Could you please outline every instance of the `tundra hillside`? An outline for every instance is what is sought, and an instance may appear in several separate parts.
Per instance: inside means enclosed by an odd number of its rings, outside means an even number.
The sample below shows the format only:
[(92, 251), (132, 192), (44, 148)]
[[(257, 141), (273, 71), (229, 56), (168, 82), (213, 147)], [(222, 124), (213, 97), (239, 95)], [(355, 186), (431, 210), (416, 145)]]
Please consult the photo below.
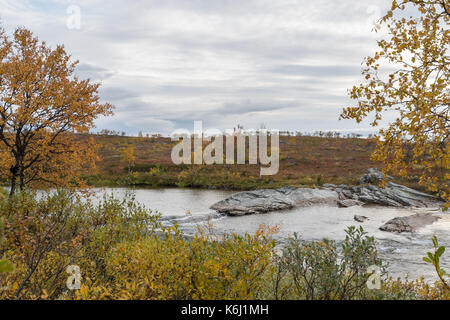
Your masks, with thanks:
[[(259, 165), (174, 165), (171, 160), (171, 150), (176, 143), (169, 138), (156, 135), (149, 137), (128, 137), (109, 131), (104, 131), (94, 136), (96, 143), (100, 145), (99, 151), (98, 171), (96, 175), (85, 176), (89, 184), (96, 186), (128, 186), (151, 187), (185, 187), (242, 190), (262, 188), (273, 188), (285, 186), (318, 186), (326, 183), (358, 185), (358, 178), (370, 167), (380, 168), (380, 164), (370, 160), (370, 156), (376, 146), (376, 140), (371, 138), (366, 139), (353, 135), (342, 136), (337, 133), (324, 133), (320, 132), (309, 135), (302, 135), (280, 136), (280, 169), (277, 175), (259, 177)], [(420, 171), (411, 170), (407, 178), (397, 180), (411, 187), (426, 190), (418, 184)], [(83, 135), (79, 139), (86, 139), (93, 136)]]

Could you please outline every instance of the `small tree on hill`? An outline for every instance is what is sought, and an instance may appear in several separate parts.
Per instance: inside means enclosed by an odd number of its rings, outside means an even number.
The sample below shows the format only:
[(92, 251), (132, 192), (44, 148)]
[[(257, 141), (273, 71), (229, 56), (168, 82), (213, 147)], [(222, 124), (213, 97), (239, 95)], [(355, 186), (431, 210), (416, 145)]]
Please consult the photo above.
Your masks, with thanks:
[(122, 155), (121, 153), (122, 159), (127, 165), (128, 171), (129, 175), (131, 172), (131, 166), (134, 165), (136, 157), (135, 156), (134, 147), (132, 144), (128, 144), (127, 146), (122, 149)]

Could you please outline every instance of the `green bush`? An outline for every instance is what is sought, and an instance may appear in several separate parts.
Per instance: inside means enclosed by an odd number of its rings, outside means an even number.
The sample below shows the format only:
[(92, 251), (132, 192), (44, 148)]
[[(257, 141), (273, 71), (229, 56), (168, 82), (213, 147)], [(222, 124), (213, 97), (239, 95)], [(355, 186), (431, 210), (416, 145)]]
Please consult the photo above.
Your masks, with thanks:
[[(289, 239), (282, 251), (282, 255), (278, 260), (277, 272), (274, 279), (274, 298), (287, 297), (291, 298), (315, 300), (346, 299), (366, 299), (370, 293), (366, 285), (369, 277), (368, 270), (370, 266), (376, 266), (381, 269), (381, 261), (378, 257), (374, 237), (368, 237), (362, 228), (349, 227), (346, 231), (346, 237), (339, 249), (336, 242), (325, 239), (318, 242), (303, 242), (295, 235)], [(290, 284), (288, 288), (284, 287), (285, 278)]]
[(440, 259), (443, 254), (445, 251), (445, 247), (441, 246), (439, 246), (439, 244), (438, 240), (436, 236), (433, 236), (432, 240), (434, 248), (434, 252), (427, 252), (427, 257), (424, 257), (423, 260), (428, 263), (432, 264), (435, 268), (437, 274), (444, 288), (448, 291), (450, 291), (450, 287), (445, 278), (449, 276), (449, 275), (446, 271), (441, 268), (440, 263)]

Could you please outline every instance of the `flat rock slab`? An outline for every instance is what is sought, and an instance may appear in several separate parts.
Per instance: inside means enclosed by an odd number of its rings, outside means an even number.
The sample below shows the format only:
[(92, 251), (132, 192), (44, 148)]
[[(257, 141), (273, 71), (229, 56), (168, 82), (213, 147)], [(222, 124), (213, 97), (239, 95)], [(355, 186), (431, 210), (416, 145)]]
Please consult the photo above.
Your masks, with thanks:
[(431, 213), (419, 213), (414, 215), (402, 217), (397, 217), (390, 220), (378, 229), (384, 231), (397, 233), (408, 232), (413, 232), (422, 227), (433, 223), (440, 219), (439, 217), (435, 216)]
[(334, 191), (325, 189), (295, 188), (283, 188), (279, 189), (267, 189), (243, 192), (237, 193), (211, 206), (212, 210), (234, 216), (240, 216), (250, 214), (264, 213), (298, 207), (304, 207), (323, 204), (336, 205), (338, 200), (338, 193)]

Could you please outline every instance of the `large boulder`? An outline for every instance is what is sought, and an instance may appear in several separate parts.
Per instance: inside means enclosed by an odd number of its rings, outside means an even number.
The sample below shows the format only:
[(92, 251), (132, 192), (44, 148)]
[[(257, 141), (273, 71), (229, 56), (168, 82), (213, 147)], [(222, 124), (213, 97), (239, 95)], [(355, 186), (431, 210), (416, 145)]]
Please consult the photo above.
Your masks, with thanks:
[(433, 223), (440, 218), (435, 216), (431, 213), (419, 213), (414, 215), (402, 217), (397, 217), (390, 220), (383, 225), (379, 229), (383, 231), (398, 233), (407, 232), (413, 232), (422, 227)]
[(297, 207), (304, 207), (323, 204), (336, 205), (338, 198), (337, 192), (329, 190), (323, 189), (295, 188), (283, 188), (279, 189), (269, 189), (250, 191), (237, 193), (211, 206), (210, 208), (219, 212), (234, 216), (239, 216), (248, 214), (263, 213)]
[[(384, 173), (375, 168), (370, 168), (366, 171), (368, 172), (359, 178), (359, 182), (361, 185), (366, 184), (376, 184), (383, 180), (384, 178)], [(389, 179), (392, 178), (388, 176), (387, 178)]]

